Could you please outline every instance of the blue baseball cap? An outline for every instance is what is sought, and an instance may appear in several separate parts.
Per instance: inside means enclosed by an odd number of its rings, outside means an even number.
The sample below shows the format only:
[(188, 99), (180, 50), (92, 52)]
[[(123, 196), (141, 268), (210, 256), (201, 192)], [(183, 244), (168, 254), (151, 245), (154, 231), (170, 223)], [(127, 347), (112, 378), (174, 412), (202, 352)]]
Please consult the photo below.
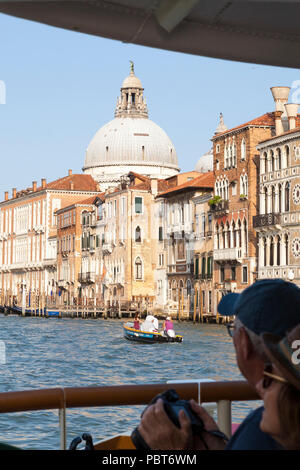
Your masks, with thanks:
[(291, 329), (300, 323), (300, 288), (293, 283), (280, 279), (264, 279), (256, 282), (247, 288), (241, 293), (231, 293), (224, 296), (218, 304), (218, 312), (222, 315), (230, 316), (235, 315), (245, 326), (258, 335), (264, 333), (272, 333), (282, 337)]

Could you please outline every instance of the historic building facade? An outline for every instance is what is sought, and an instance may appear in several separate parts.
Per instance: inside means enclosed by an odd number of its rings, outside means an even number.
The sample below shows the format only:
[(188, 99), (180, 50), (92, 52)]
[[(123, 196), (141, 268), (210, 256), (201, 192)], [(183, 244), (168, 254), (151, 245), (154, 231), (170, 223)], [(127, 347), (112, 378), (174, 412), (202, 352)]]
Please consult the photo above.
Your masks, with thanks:
[(253, 227), (253, 218), (257, 213), (258, 202), (257, 189), (258, 175), (257, 146), (259, 142), (271, 137), (275, 132), (275, 113), (267, 113), (259, 117), (237, 127), (227, 130), (224, 125), (222, 115), (220, 124), (213, 138), (214, 168), (215, 181), (214, 196), (209, 203), (214, 219), (213, 225), (214, 237), (214, 302), (216, 306), (221, 297), (228, 292), (233, 291), (239, 292), (257, 279), (257, 246), (256, 233)]
[(194, 252), (194, 289), (196, 304), (194, 308), (193, 314), (199, 316), (215, 314), (215, 307), (213, 303), (214, 298), (213, 295), (214, 284), (213, 275), (213, 217), (209, 203), (213, 195), (213, 190), (214, 186), (212, 181), (212, 188), (202, 195), (193, 197), (194, 211), (194, 231), (195, 235)]
[[(297, 113), (299, 104), (288, 103), (289, 87), (277, 87), (272, 89), (276, 105), (277, 118), (276, 135), (260, 143), (257, 148), (260, 152), (259, 197), (259, 212), (253, 222), (258, 235), (258, 278), (281, 278), (292, 281), (300, 286), (300, 129), (300, 118)], [(278, 106), (276, 98), (281, 95), (281, 102), (285, 108), (286, 124), (283, 120), (283, 109)]]
[(157, 198), (160, 203), (164, 200), (164, 225), (162, 225), (162, 231), (165, 235), (164, 255), (166, 259), (167, 290), (166, 297), (169, 304), (187, 315), (193, 310), (194, 300), (194, 262), (195, 240), (195, 207), (192, 199), (212, 191), (214, 178), (212, 172), (189, 177), (186, 173), (186, 181), (176, 185), (165, 191), (160, 193)]
[(41, 186), (37, 187), (37, 183), (33, 182), (32, 187), (18, 192), (13, 188), (11, 199), (6, 191), (4, 200), (0, 204), (0, 281), (2, 304), (10, 298), (20, 299), (22, 288), (26, 289), (27, 296), (49, 296), (56, 291), (57, 273), (57, 230), (56, 211), (62, 207), (77, 199), (81, 199), (86, 195), (97, 194), (98, 184), (88, 175), (75, 175), (69, 170), (68, 176), (47, 184), (45, 179), (41, 181)]

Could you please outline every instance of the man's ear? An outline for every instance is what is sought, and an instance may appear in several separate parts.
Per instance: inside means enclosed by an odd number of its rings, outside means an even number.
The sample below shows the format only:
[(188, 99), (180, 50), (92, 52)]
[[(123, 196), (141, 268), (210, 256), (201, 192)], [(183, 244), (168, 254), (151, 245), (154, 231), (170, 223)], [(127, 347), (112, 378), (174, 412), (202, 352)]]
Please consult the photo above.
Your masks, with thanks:
[(240, 327), (239, 331), (240, 339), (239, 337), (240, 343), (240, 352), (242, 355), (244, 360), (249, 360), (249, 359), (253, 352), (253, 346), (248, 334), (245, 328), (244, 327)]

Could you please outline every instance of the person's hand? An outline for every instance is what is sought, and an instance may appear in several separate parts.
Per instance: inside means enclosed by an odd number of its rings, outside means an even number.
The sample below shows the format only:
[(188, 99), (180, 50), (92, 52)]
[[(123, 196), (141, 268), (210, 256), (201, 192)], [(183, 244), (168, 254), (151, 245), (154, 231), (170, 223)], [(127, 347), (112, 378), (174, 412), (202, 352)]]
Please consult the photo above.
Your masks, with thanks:
[[(193, 450), (207, 450), (203, 441), (204, 440), (208, 449), (211, 450), (223, 450), (226, 444), (222, 439), (204, 431), (201, 433), (201, 437), (197, 435), (194, 435)], [(190, 400), (191, 407), (194, 412), (203, 422), (205, 430), (210, 431), (220, 431), (216, 423), (209, 413), (201, 406), (198, 405), (194, 400)]]
[(166, 413), (164, 407), (162, 399), (158, 399), (156, 403), (148, 407), (145, 411), (143, 415), (138, 429), (141, 435), (150, 448), (154, 450), (185, 450), (192, 449), (193, 443), (193, 437), (189, 418), (186, 415), (181, 409), (178, 416), (181, 428), (176, 427)]

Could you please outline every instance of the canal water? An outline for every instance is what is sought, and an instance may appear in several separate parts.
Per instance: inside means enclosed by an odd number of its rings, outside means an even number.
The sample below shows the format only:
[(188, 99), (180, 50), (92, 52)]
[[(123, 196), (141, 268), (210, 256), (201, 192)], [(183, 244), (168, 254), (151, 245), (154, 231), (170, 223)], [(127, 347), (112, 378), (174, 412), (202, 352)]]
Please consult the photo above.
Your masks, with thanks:
[[(131, 343), (123, 338), (122, 323), (126, 320), (82, 319), (65, 319), (7, 316), (0, 314), (0, 339), (5, 346), (5, 358), (0, 365), (0, 392), (56, 387), (100, 386), (165, 382), (169, 380), (204, 378), (218, 380), (237, 380), (242, 378), (236, 364), (233, 343), (224, 326), (211, 324), (194, 324), (190, 322), (175, 323), (176, 334), (183, 334), (183, 343), (146, 345)], [(0, 440), (27, 449), (59, 449), (60, 439), (57, 410), (52, 411), (0, 414)], [(88, 431), (96, 441), (121, 433), (128, 433), (137, 425), (143, 406), (135, 407), (67, 409), (67, 445), (74, 437)], [(244, 403), (240, 402), (233, 406), (233, 422), (240, 422), (250, 409), (258, 404), (254, 402)]]

